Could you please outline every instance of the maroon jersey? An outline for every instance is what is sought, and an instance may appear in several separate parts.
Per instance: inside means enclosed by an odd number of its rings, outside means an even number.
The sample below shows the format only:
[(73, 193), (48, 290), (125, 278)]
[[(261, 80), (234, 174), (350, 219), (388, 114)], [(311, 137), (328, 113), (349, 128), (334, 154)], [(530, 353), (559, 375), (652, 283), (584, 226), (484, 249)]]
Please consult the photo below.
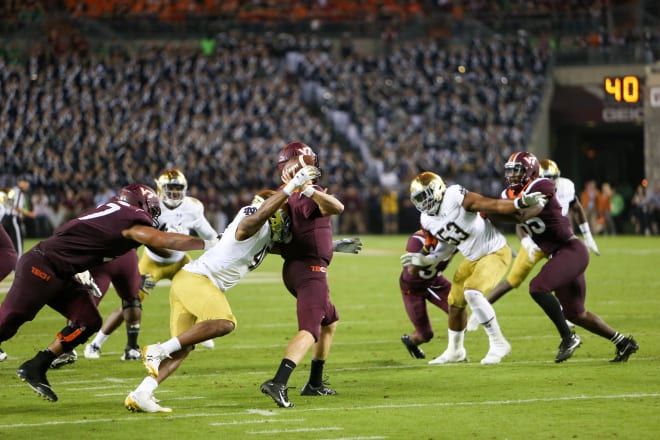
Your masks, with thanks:
[[(401, 292), (406, 293), (412, 293), (419, 292), (426, 293), (427, 289), (435, 287), (439, 285), (445, 285), (449, 283), (442, 274), (442, 270), (444, 270), (448, 264), (449, 260), (447, 260), (430, 267), (418, 271), (416, 275), (411, 275), (405, 267), (402, 271), (399, 281)], [(418, 230), (409, 237), (406, 247), (406, 252), (413, 253), (420, 253), (425, 243), (425, 235), (422, 230)]]
[(98, 305), (112, 283), (118, 296), (126, 302), (139, 297), (139, 290), (141, 286), (141, 275), (138, 269), (138, 258), (137, 251), (134, 249), (113, 260), (93, 268), (90, 273), (103, 295), (101, 298), (94, 297), (93, 300)]
[(141, 245), (136, 241), (123, 237), (122, 231), (138, 224), (153, 226), (152, 220), (148, 213), (141, 209), (121, 201), (112, 200), (91, 210), (68, 222), (57, 229), (51, 237), (39, 243), (36, 247), (50, 263), (60, 277), (68, 277), (113, 259)]
[(524, 222), (524, 228), (534, 241), (543, 251), (546, 255), (551, 256), (559, 248), (564, 245), (571, 239), (575, 237), (569, 218), (563, 215), (561, 207), (555, 194), (555, 187), (553, 181), (549, 179), (542, 178), (532, 181), (525, 191), (526, 193), (541, 192), (548, 196), (548, 201), (542, 211), (536, 216), (529, 219)]
[(10, 237), (2, 225), (0, 225), (0, 280), (4, 279), (15, 267), (17, 260), (17, 253), (12, 242)]
[[(286, 260), (301, 260), (310, 259), (315, 260), (324, 259), (325, 265), (329, 265), (333, 255), (332, 232), (331, 218), (323, 216), (318, 206), (314, 201), (297, 191), (288, 198), (288, 204), (290, 209), (293, 239), (290, 243), (281, 245), (281, 255)], [(324, 191), (321, 187), (315, 186), (315, 190)]]

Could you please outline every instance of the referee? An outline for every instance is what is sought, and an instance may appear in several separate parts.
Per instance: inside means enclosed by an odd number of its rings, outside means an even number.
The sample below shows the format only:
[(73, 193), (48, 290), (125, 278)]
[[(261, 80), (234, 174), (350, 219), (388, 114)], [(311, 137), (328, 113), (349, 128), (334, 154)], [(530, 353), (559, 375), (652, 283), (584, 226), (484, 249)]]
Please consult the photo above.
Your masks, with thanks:
[(24, 178), (20, 178), (17, 182), (16, 186), (9, 190), (7, 194), (11, 205), (9, 210), (5, 212), (5, 214), (2, 219), (2, 225), (10, 237), (19, 258), (23, 253), (23, 221), (24, 217), (35, 218), (34, 214), (29, 208), (29, 202), (27, 196), (27, 192), (30, 187), (30, 182)]

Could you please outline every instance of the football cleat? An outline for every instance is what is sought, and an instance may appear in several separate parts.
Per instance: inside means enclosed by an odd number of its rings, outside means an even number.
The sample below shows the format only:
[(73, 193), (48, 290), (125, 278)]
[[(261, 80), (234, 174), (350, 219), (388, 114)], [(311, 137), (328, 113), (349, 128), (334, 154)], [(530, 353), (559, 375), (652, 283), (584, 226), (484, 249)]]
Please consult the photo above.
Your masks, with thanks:
[(499, 364), (502, 358), (509, 354), (511, 351), (511, 347), (507, 340), (503, 339), (491, 345), (488, 352), (484, 358), (479, 362), (483, 365)]
[(170, 357), (163, 349), (159, 342), (153, 345), (149, 345), (142, 348), (141, 353), (142, 360), (148, 372), (152, 377), (157, 378), (159, 366), (162, 360)]
[(467, 362), (468, 360), (466, 353), (466, 350), (463, 348), (459, 350), (454, 350), (448, 349), (439, 356), (432, 360), (427, 362), (432, 365), (437, 365), (451, 363)]
[(572, 333), (570, 337), (562, 340), (560, 344), (558, 353), (555, 359), (555, 362), (558, 363), (562, 362), (570, 358), (575, 350), (581, 345), (581, 340), (579, 336), (574, 333)]
[(22, 364), (17, 371), (17, 375), (21, 380), (25, 382), (40, 396), (46, 400), (53, 402), (57, 402), (58, 398), (47, 380), (45, 372), (38, 366), (37, 359), (34, 358)]
[(120, 359), (121, 361), (132, 360), (140, 360), (141, 358), (141, 353), (139, 347), (126, 347), (125, 350)]
[(625, 337), (618, 345), (617, 343), (616, 356), (609, 362), (626, 362), (630, 355), (638, 351), (639, 347), (638, 343), (634, 340), (632, 336)]
[(213, 339), (209, 339), (200, 343), (199, 345), (207, 349), (213, 349), (215, 348), (215, 344)]
[(87, 344), (84, 350), (84, 357), (88, 359), (98, 359), (100, 358), (101, 348), (95, 344), (93, 343), (89, 343), (91, 344)]
[(65, 365), (76, 362), (78, 358), (77, 352), (74, 350), (70, 350), (72, 351), (62, 353), (62, 354), (54, 359), (50, 364), (50, 368), (57, 369)]
[(5, 361), (3, 360), (7, 359), (7, 355), (6, 352), (4, 352), (0, 347), (0, 362)]
[(125, 398), (124, 404), (127, 410), (133, 412), (158, 413), (158, 412), (167, 413), (171, 413), (173, 409), (160, 406), (158, 402), (153, 395), (147, 392), (137, 392), (133, 391)]
[(332, 395), (336, 395), (337, 393), (336, 391), (326, 386), (328, 384), (324, 382), (319, 386), (317, 387), (312, 386), (310, 383), (305, 384), (301, 391), (301, 396), (319, 396)]
[(279, 407), (289, 408), (295, 405), (288, 400), (288, 387), (284, 384), (277, 383), (270, 380), (263, 383), (260, 388), (261, 392), (271, 397)]
[(405, 334), (401, 338), (401, 340), (404, 345), (412, 357), (416, 359), (423, 359), (426, 357), (424, 351), (417, 345), (412, 341), (409, 335)]

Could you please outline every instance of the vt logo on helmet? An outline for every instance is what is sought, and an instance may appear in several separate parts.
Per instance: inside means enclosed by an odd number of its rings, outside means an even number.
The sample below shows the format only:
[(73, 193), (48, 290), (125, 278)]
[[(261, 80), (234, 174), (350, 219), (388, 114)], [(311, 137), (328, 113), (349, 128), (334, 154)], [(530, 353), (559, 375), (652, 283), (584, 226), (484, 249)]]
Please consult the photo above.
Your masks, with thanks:
[(159, 199), (155, 191), (149, 186), (142, 184), (133, 183), (121, 189), (118, 199), (131, 205), (139, 208), (147, 212), (152, 219), (155, 227), (159, 224), (157, 220), (161, 213)]

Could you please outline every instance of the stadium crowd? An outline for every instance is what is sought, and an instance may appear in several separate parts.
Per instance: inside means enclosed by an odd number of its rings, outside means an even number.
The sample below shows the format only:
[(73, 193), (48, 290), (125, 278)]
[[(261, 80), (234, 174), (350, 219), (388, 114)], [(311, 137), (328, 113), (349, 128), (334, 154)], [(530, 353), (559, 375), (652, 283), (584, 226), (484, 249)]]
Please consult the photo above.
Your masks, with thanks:
[[(6, 117), (0, 118), (0, 186), (11, 187), (19, 176), (29, 180), (38, 222), (33, 235), (41, 235), (133, 181), (151, 183), (163, 168), (181, 167), (190, 181), (190, 194), (205, 202), (209, 216), (219, 230), (252, 193), (277, 183), (270, 157), (288, 141), (298, 139), (314, 146), (324, 166), (324, 184), (347, 203), (347, 211), (363, 215), (343, 232), (410, 232), (416, 228), (417, 214), (405, 195), (406, 184), (421, 169), (433, 169), (450, 180), (487, 195), (499, 194), (503, 157), (529, 146), (531, 128), (545, 84), (551, 46), (523, 32), (508, 37), (474, 38), (466, 47), (446, 49), (439, 40), (392, 41), (383, 54), (367, 54), (348, 43), (336, 51), (330, 42), (312, 35), (218, 33), (208, 48), (169, 42), (137, 48), (115, 45), (104, 53), (91, 50), (75, 31), (68, 42), (52, 32), (33, 49), (26, 63), (5, 49), (0, 60), (0, 96)], [(54, 1), (7, 2), (5, 9), (35, 18)], [(438, 2), (438, 8), (448, 10), (457, 4), (473, 15), (482, 9), (478, 2)], [(539, 2), (539, 13), (548, 15), (547, 2)], [(248, 7), (255, 2), (234, 2), (236, 7)], [(521, 2), (511, 2), (514, 9), (521, 10)], [(391, 2), (410, 6), (415, 2)]]

